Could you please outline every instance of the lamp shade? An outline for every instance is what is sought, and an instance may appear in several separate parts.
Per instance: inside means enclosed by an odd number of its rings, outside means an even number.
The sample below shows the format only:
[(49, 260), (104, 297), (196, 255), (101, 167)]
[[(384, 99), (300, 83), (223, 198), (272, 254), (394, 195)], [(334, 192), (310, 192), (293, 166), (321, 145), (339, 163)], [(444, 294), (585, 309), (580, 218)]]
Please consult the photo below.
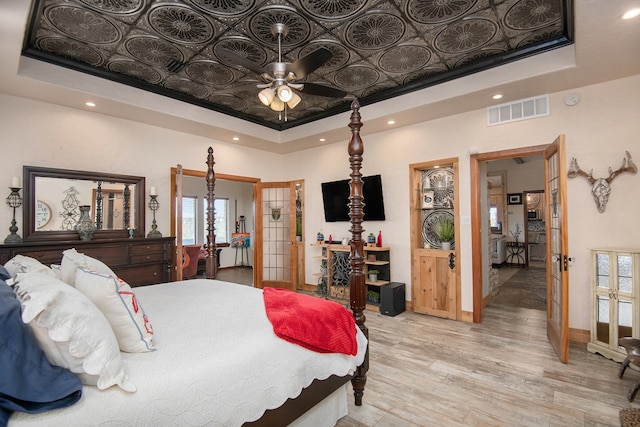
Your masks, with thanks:
[(266, 88), (259, 92), (258, 97), (262, 103), (266, 106), (270, 106), (271, 102), (273, 101), (275, 97), (274, 90), (271, 88)]
[(290, 109), (294, 109), (301, 101), (301, 97), (296, 93), (292, 91), (292, 95), (291, 99), (287, 102), (287, 105)]
[(293, 94), (292, 90), (288, 85), (284, 84), (283, 85), (278, 87), (277, 90), (277, 95), (279, 99), (283, 102), (287, 102), (291, 100)]
[(280, 100), (278, 97), (274, 98), (270, 105), (270, 108), (275, 111), (283, 111), (285, 107), (285, 103)]

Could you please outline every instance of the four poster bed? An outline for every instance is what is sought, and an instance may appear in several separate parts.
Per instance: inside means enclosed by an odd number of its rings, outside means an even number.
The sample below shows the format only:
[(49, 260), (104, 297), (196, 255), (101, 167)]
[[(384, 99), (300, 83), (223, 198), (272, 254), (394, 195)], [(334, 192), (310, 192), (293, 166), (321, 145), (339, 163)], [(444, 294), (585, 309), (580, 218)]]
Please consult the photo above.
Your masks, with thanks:
[[(350, 312), (333, 302), (272, 288), (258, 289), (215, 280), (216, 256), (213, 209), (215, 181), (213, 150), (209, 147), (207, 162), (207, 278), (136, 287), (134, 292), (123, 292), (122, 284), (107, 274), (108, 267), (74, 251), (64, 251), (71, 261), (62, 260), (61, 273), (51, 273), (23, 258), (12, 264), (14, 293), (22, 305), (22, 320), (36, 331), (45, 327), (58, 350), (63, 339), (71, 342), (69, 352), (73, 350), (75, 336), (60, 338), (47, 307), (32, 307), (42, 299), (39, 292), (50, 287), (54, 290), (45, 305), (62, 298), (70, 290), (63, 284), (70, 284), (82, 292), (83, 280), (92, 284), (104, 279), (119, 289), (117, 297), (132, 295), (129, 301), (137, 314), (139, 306), (144, 306), (138, 330), (146, 347), (139, 351), (118, 352), (103, 370), (91, 371), (85, 358), (80, 375), (85, 385), (81, 390), (67, 384), (71, 399), (63, 408), (32, 414), (15, 411), (9, 420), (9, 426), (51, 425), (82, 426), (111, 424), (126, 425), (245, 425), (249, 426), (332, 425), (346, 413), (346, 389), (351, 380), (356, 405), (361, 406), (368, 367), (368, 346), (364, 312), (366, 293), (362, 234), (363, 206), (361, 171), (363, 146), (359, 133), (361, 126), (358, 101), (353, 101), (349, 126), (352, 132), (348, 147), (351, 175), (351, 241)], [(288, 308), (297, 304), (319, 316), (346, 316), (346, 327), (326, 329), (315, 342), (300, 342), (300, 335), (290, 331), (291, 324), (278, 330), (279, 313), (270, 310), (279, 304)], [(294, 319), (301, 324), (333, 323), (333, 317), (314, 317), (299, 312)], [(96, 376), (97, 387), (86, 386), (85, 377)], [(74, 282), (63, 281), (65, 274), (72, 274)], [(0, 397), (0, 427), (2, 423), (3, 401)], [(81, 303), (75, 302), (71, 311), (77, 311)], [(90, 353), (97, 344), (84, 349)], [(0, 384), (0, 395), (5, 394)], [(153, 332), (147, 322), (153, 323)]]

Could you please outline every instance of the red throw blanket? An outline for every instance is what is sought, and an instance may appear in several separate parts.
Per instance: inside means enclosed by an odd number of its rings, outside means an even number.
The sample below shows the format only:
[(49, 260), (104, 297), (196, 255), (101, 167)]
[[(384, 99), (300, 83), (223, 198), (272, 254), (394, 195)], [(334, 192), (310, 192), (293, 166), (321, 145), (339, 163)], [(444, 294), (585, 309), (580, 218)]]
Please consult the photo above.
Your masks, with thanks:
[(267, 316), (273, 326), (275, 334), (280, 338), (299, 345), (311, 350), (324, 353), (337, 352), (355, 356), (357, 352), (356, 329), (355, 321), (351, 313), (338, 303), (278, 288), (263, 288), (264, 302)]

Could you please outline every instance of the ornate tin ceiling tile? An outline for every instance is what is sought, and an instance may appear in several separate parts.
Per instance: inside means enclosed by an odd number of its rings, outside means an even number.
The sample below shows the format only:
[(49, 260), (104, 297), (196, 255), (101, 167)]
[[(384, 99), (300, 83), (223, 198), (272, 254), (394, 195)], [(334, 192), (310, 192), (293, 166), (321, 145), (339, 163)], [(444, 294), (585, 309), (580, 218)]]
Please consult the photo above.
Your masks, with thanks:
[(36, 44), (41, 50), (59, 55), (66, 58), (74, 59), (92, 66), (97, 66), (103, 63), (104, 59), (98, 50), (92, 47), (74, 40), (61, 37), (45, 37), (37, 40)]
[(163, 68), (167, 66), (171, 60), (180, 62), (184, 62), (185, 59), (182, 51), (167, 41), (154, 36), (134, 36), (126, 40), (124, 45), (126, 50), (132, 57), (149, 65)]
[(117, 26), (108, 19), (92, 11), (78, 7), (70, 6), (54, 6), (46, 9), (45, 15), (49, 22), (57, 29), (64, 34), (76, 40), (88, 43), (103, 44), (108, 44), (116, 42), (121, 38), (121, 34)]
[(203, 14), (184, 6), (170, 5), (159, 5), (149, 10), (148, 17), (148, 21), (150, 25), (158, 34), (167, 39), (178, 43), (197, 44), (207, 43), (214, 37), (215, 33), (213, 26)]
[(161, 74), (153, 68), (141, 63), (127, 59), (117, 59), (119, 60), (110, 61), (107, 65), (107, 69), (113, 72), (125, 75), (153, 84), (157, 84), (164, 78)]
[(143, 7), (145, 3), (143, 0), (80, 0), (80, 2), (93, 9), (104, 12), (116, 15), (125, 15), (134, 14), (140, 11)]
[(438, 24), (448, 22), (459, 18), (463, 16), (476, 5), (477, 0), (440, 0), (434, 1), (414, 0), (406, 1), (406, 13), (412, 19), (418, 22), (428, 24)]
[(378, 49), (384, 49), (400, 41), (405, 33), (406, 27), (403, 21), (397, 16), (387, 13), (368, 13), (350, 23), (346, 31), (346, 42), (355, 49), (363, 49), (367, 50)]

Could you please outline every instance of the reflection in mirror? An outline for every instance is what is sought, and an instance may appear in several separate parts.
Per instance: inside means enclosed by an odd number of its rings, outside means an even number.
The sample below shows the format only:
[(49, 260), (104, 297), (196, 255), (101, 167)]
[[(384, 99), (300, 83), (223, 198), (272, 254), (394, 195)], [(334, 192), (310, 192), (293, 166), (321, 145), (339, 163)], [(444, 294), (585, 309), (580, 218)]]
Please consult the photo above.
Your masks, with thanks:
[(134, 237), (144, 237), (144, 217), (145, 213), (144, 196), (144, 177), (121, 175), (24, 166), (25, 196), (24, 214), (25, 240), (57, 240), (66, 238), (74, 240), (78, 237), (74, 229), (80, 217), (80, 206), (85, 205), (90, 206), (90, 215), (97, 228), (94, 238), (120, 238), (129, 236), (129, 228), (134, 229)]
[[(36, 212), (36, 230), (41, 231), (54, 231), (73, 230), (80, 217), (79, 205), (91, 205), (90, 215), (99, 230), (126, 230), (131, 226), (129, 210), (131, 197), (135, 197), (135, 190), (131, 190), (129, 184), (82, 180), (44, 177), (36, 177), (35, 182), (36, 191), (35, 196), (37, 201)], [(47, 212), (38, 208), (38, 205), (49, 207)], [(46, 222), (43, 216), (47, 217)], [(133, 228), (137, 228), (135, 223)]]

